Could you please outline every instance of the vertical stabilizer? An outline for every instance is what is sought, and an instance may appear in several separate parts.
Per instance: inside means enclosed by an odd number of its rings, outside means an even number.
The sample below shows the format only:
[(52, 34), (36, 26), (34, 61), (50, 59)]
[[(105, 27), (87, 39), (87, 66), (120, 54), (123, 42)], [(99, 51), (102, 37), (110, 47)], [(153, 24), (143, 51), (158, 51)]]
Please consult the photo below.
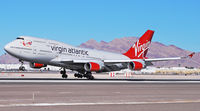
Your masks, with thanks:
[(134, 45), (125, 53), (123, 54), (126, 56), (130, 58), (131, 59), (143, 59), (145, 58), (149, 48), (149, 46), (151, 43), (152, 38), (154, 33), (155, 32), (151, 30), (147, 30)]

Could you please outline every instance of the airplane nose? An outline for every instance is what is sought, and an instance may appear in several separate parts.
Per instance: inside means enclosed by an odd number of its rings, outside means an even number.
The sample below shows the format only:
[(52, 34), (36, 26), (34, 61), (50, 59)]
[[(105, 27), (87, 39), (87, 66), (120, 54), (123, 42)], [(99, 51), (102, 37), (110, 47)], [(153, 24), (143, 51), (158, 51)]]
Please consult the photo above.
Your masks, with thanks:
[(4, 50), (9, 53), (10, 51), (10, 43), (9, 43), (5, 45)]

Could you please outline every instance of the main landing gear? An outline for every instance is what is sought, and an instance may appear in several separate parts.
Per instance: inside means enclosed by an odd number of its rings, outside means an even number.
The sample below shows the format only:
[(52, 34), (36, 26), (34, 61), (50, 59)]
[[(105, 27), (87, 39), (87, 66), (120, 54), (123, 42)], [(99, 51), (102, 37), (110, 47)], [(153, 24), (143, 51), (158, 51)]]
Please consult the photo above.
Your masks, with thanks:
[(64, 67), (63, 70), (60, 71), (60, 74), (62, 74), (62, 78), (66, 78), (65, 79), (69, 76), (66, 74), (66, 71)]
[(80, 73), (76, 73), (75, 72), (74, 77), (81, 78), (85, 77), (86, 78), (89, 80), (94, 80), (94, 75), (93, 77), (91, 72), (85, 72), (85, 74)]
[[(94, 80), (94, 75), (93, 77), (91, 72), (86, 72), (84, 73), (76, 73), (75, 72), (74, 77), (81, 78), (85, 77), (86, 78), (89, 80)], [(62, 74), (62, 78), (66, 79), (68, 76), (66, 73), (66, 72), (65, 68), (62, 68), (62, 71), (61, 69), (60, 74)]]
[(21, 61), (21, 66), (19, 67), (19, 71), (25, 71), (25, 67), (22, 65), (24, 64), (23, 60), (19, 60), (20, 63)]

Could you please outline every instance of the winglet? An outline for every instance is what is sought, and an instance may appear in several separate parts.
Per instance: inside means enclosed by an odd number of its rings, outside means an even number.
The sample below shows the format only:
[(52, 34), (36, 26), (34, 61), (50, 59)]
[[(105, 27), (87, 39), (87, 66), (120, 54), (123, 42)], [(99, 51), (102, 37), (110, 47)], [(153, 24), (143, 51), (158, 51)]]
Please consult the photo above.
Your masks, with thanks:
[(183, 59), (188, 58), (192, 58), (194, 56), (195, 52), (192, 53), (186, 56), (180, 58)]
[(191, 58), (194, 56), (195, 52), (194, 52), (190, 54), (187, 56)]

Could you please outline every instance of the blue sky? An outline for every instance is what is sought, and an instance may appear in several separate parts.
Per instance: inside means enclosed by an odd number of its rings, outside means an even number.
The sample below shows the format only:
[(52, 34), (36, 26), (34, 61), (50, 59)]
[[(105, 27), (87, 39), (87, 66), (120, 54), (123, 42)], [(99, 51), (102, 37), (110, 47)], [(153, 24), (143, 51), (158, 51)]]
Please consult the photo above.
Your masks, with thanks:
[(157, 41), (168, 45), (172, 44), (184, 49), (197, 52), (200, 52), (200, 6), (200, 1), (198, 0), (125, 0), (1, 0), (0, 3), (0, 54), (6, 53), (3, 49), (4, 45), (14, 39), (18, 36), (23, 35), (33, 36), (56, 40), (73, 45), (78, 45), (92, 38), (98, 41), (104, 40), (108, 42), (116, 38), (131, 36), (140, 36), (148, 29), (156, 30), (153, 41)]

